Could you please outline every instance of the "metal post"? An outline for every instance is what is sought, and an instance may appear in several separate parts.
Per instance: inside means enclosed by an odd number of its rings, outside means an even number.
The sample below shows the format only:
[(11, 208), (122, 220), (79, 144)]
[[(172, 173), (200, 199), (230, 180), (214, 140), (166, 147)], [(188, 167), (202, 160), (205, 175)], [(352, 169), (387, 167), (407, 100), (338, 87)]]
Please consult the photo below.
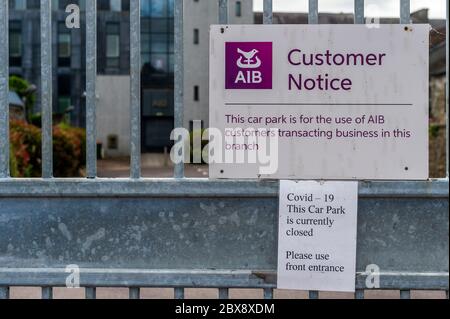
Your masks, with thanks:
[(224, 299), (222, 300), (229, 299), (229, 289), (227, 288), (219, 288), (219, 299)]
[(365, 22), (365, 12), (364, 14), (365, 9), (364, 4), (364, 0), (355, 0), (354, 5), (354, 23), (357, 24), (364, 24)]
[(219, 0), (219, 24), (228, 24), (228, 0)]
[(400, 299), (411, 299), (411, 295), (410, 290), (400, 290)]
[(9, 165), (10, 155), (9, 132), (9, 18), (8, 9), (9, 1), (1, 1), (0, 6), (0, 58), (2, 62), (0, 65), (0, 137), (0, 178), (8, 178), (10, 175), (10, 169)]
[(97, 97), (96, 90), (97, 68), (97, 0), (92, 0), (86, 2), (86, 132), (87, 130), (86, 139), (86, 157), (86, 169), (88, 178), (96, 178), (97, 174), (97, 145), (96, 122), (96, 101)]
[(53, 149), (52, 126), (52, 36), (51, 28), (52, 26), (52, 0), (41, 0), (41, 12), (40, 16), (41, 20), (41, 103), (42, 125), (42, 178), (52, 178), (53, 174)]
[(182, 288), (176, 287), (178, 288), (174, 288), (174, 298), (177, 299), (184, 299), (185, 297), (184, 292), (184, 288)]
[(355, 299), (364, 299), (364, 295), (365, 293), (364, 289), (357, 289), (355, 292)]
[(129, 299), (140, 299), (140, 288), (136, 287), (133, 287), (129, 288)]
[(130, 103), (131, 109), (130, 113), (131, 121), (131, 158), (130, 162), (131, 168), (131, 178), (138, 179), (141, 177), (141, 45), (140, 4), (140, 0), (131, 0), (130, 3), (130, 78), (131, 99)]
[(41, 299), (53, 299), (53, 291), (52, 287), (42, 287), (42, 293), (41, 291), (42, 296)]
[(317, 291), (309, 291), (309, 299), (319, 299), (319, 292)]
[(96, 299), (96, 288), (94, 287), (89, 287), (85, 288), (85, 299)]
[(446, 67), (446, 174), (447, 180), (449, 177), (449, 31), (449, 11), (450, 9), (449, 4), (449, 0), (447, 0), (446, 11)]
[(264, 299), (273, 299), (273, 289), (271, 288), (265, 288), (264, 291)]
[[(183, 0), (176, 0), (175, 3), (174, 13), (175, 45), (175, 75), (174, 92), (175, 96), (174, 115), (174, 122), (175, 128), (179, 128), (183, 127), (184, 113), (183, 105), (184, 91), (184, 60), (183, 33)], [(184, 163), (182, 162), (175, 165), (174, 172), (174, 178), (184, 178)]]
[(263, 23), (266, 24), (272, 24), (273, 22), (273, 1), (271, 0), (264, 0), (263, 7)]
[(310, 24), (318, 24), (318, 0), (309, 0), (309, 4), (308, 23)]
[(400, 23), (403, 24), (407, 24), (411, 23), (410, 12), (410, 0), (400, 0)]
[(0, 287), (0, 300), (5, 299), (9, 299), (10, 295), (9, 291), (9, 287)]

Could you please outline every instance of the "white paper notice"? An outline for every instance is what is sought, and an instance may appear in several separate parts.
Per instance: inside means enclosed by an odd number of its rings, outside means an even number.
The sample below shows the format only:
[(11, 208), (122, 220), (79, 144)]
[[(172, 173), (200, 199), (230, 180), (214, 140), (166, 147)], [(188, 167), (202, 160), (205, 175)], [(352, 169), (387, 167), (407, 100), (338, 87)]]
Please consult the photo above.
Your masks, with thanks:
[(279, 216), (278, 269), (278, 289), (316, 290), (321, 291), (336, 291), (355, 292), (357, 216), (358, 182), (352, 182), (280, 181)]

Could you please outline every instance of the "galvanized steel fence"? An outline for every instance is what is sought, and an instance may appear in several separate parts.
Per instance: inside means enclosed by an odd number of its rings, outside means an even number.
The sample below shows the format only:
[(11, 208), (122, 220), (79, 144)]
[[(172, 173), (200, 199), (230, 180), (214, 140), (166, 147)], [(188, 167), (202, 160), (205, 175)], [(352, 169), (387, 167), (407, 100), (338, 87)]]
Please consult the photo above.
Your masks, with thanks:
[[(129, 287), (130, 298), (139, 298), (141, 287), (172, 287), (176, 298), (184, 298), (184, 288), (210, 287), (218, 289), (219, 298), (228, 298), (230, 288), (263, 288), (265, 298), (272, 298), (276, 286), (277, 210), (278, 183), (274, 181), (218, 181), (184, 178), (184, 164), (175, 165), (174, 179), (149, 179), (141, 177), (140, 152), (141, 139), (140, 38), (140, 0), (130, 0), (131, 144), (131, 170), (129, 179), (97, 179), (96, 146), (97, 0), (86, 1), (86, 85), (87, 177), (83, 179), (57, 179), (52, 177), (52, 95), (51, 0), (41, 1), (42, 179), (10, 179), (9, 165), (8, 34), (8, 1), (0, 2), (0, 298), (8, 298), (10, 286), (42, 286), (42, 298), (52, 298), (52, 287), (66, 286), (65, 266), (76, 263), (80, 268), (80, 285), (86, 289), (86, 298), (96, 298), (96, 287)], [(360, 181), (360, 192), (356, 285), (356, 298), (364, 298), (367, 264), (377, 264), (380, 268), (380, 289), (400, 289), (402, 298), (409, 298), (411, 289), (448, 290), (448, 172), (447, 178), (422, 182), (408, 181), (402, 182)], [(183, 126), (183, 1), (175, 0), (175, 127)], [(400, 24), (410, 24), (410, 0), (400, 0)], [(309, 24), (319, 23), (318, 0), (309, 0)], [(365, 24), (364, 0), (355, 0), (355, 23)], [(228, 24), (228, 0), (219, 0), (219, 24)], [(266, 25), (272, 23), (272, 0), (264, 0), (263, 20)], [(318, 298), (318, 292), (310, 291), (309, 298)], [(448, 113), (448, 83), (446, 108)]]

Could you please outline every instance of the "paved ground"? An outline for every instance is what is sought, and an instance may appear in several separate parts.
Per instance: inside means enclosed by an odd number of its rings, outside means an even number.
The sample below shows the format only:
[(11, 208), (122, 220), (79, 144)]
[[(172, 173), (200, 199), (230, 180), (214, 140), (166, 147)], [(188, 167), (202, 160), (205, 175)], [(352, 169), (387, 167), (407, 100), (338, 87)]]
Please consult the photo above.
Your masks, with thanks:
[[(151, 177), (156, 178), (166, 178), (173, 177), (173, 165), (168, 157), (163, 154), (143, 154), (141, 161), (142, 176), (149, 178)], [(128, 177), (130, 173), (129, 170), (130, 169), (129, 158), (118, 158), (116, 159), (107, 159), (98, 161), (98, 173), (99, 177), (105, 177), (109, 178), (118, 177)], [(185, 173), (186, 177), (204, 177), (202, 178), (208, 177), (208, 165), (191, 165), (189, 164), (185, 166)]]
[[(167, 288), (143, 288), (141, 291), (141, 299), (173, 299), (174, 295), (173, 289)], [(13, 287), (10, 291), (10, 295), (11, 299), (41, 299), (41, 292), (40, 288), (19, 287)], [(128, 299), (128, 289), (124, 288), (97, 288), (97, 299)], [(229, 294), (230, 299), (263, 299), (263, 291), (260, 289), (230, 289)], [(217, 289), (185, 289), (185, 299), (218, 299), (218, 293)], [(85, 294), (84, 289), (53, 288), (54, 299), (85, 299)], [(392, 290), (386, 291), (381, 291), (365, 290), (365, 299), (399, 299), (401, 292)], [(303, 291), (283, 290), (274, 290), (274, 299), (308, 299), (308, 293)], [(411, 291), (411, 299), (445, 299), (446, 295), (444, 291)], [(350, 293), (322, 292), (318, 295), (320, 299), (353, 299), (354, 295)]]

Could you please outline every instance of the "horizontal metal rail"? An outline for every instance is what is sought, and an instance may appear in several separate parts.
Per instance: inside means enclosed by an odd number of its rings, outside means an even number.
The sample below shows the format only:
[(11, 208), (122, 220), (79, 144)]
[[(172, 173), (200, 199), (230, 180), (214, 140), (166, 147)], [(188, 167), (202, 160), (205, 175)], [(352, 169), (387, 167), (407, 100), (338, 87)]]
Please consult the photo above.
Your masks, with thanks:
[[(185, 178), (180, 180), (166, 179), (147, 179), (143, 178), (138, 181), (117, 178), (113, 179), (103, 179), (99, 178), (94, 180), (78, 179), (0, 179), (0, 198), (41, 197), (160, 197), (243, 197), (278, 197), (279, 182), (267, 180), (260, 181), (238, 180), (213, 180), (197, 178), (193, 179)], [(391, 181), (364, 181), (359, 183), (359, 198), (449, 198), (449, 183), (447, 179), (428, 181), (403, 181), (399, 182)]]
[[(221, 270), (181, 270), (159, 269), (154, 270), (132, 269), (84, 269), (80, 270), (80, 287), (113, 287), (166, 288), (243, 288), (260, 289), (269, 288), (276, 289), (277, 272), (271, 271), (255, 271), (237, 270), (233, 271)], [(0, 286), (7, 286), (28, 287), (45, 285), (53, 287), (65, 287), (67, 275), (64, 268), (58, 269), (35, 268), (23, 269), (0, 268)], [(448, 290), (449, 274), (444, 272), (440, 273), (414, 273), (380, 272), (382, 286), (378, 289), (393, 290)], [(356, 289), (367, 289), (366, 284), (367, 274), (359, 271), (356, 275)]]

